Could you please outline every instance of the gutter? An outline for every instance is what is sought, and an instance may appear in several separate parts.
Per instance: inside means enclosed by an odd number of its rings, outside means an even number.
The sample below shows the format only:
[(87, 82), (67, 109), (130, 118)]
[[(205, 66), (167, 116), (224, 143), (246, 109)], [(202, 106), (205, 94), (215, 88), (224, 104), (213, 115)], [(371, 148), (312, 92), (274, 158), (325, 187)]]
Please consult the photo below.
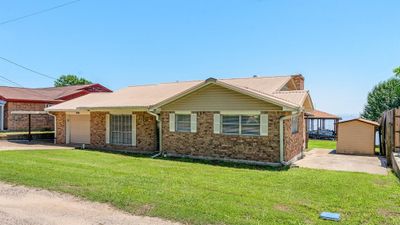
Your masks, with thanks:
[(290, 115), (282, 117), (279, 119), (280, 125), (280, 163), (283, 165), (288, 165), (288, 162), (285, 162), (284, 159), (284, 121), (288, 119), (292, 119), (294, 117), (298, 117), (300, 114), (300, 112), (297, 112), (297, 113)]
[(159, 152), (158, 153), (152, 156), (151, 157), (151, 158), (155, 158), (160, 156), (160, 154), (161, 156), (163, 152), (162, 149), (162, 125), (160, 117), (160, 115), (153, 112), (149, 110), (147, 110), (148, 113), (154, 116), (155, 116), (157, 122), (159, 127), (159, 141), (158, 139), (159, 146), (159, 150), (158, 148)]

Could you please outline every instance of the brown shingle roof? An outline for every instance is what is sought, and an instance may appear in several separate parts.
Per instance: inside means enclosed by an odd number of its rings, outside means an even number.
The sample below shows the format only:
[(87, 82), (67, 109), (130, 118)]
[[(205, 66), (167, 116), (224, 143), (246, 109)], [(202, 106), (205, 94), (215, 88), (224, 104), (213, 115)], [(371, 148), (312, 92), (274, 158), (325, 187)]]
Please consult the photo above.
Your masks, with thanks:
[(336, 115), (321, 111), (317, 110), (313, 110), (313, 111), (307, 113), (307, 118), (322, 119), (340, 119), (342, 118)]
[(269, 99), (294, 107), (300, 107), (308, 91), (293, 91), (280, 92), (280, 90), (293, 76), (279, 76), (277, 77), (254, 77), (248, 78), (214, 79), (212, 78), (205, 80), (165, 83), (146, 85), (132, 86), (119, 90), (115, 92), (106, 94), (94, 101), (91, 95), (85, 96), (48, 108), (49, 111), (74, 110), (78, 108), (112, 108), (135, 107), (151, 107), (175, 97), (177, 97), (197, 87), (207, 83), (211, 80), (215, 81), (215, 84), (226, 85), (234, 87), (239, 90)]
[(376, 126), (380, 126), (380, 124), (374, 121), (369, 120), (361, 118), (355, 118), (357, 119), (352, 119), (344, 121), (340, 121), (339, 123), (346, 123), (356, 121), (358, 121), (369, 124)]
[(0, 99), (6, 100), (13, 100), (34, 101), (54, 102), (61, 101), (63, 97), (75, 94), (80, 92), (86, 88), (99, 84), (89, 84), (87, 85), (77, 85), (62, 87), (37, 88), (24, 88), (16, 87), (0, 86)]

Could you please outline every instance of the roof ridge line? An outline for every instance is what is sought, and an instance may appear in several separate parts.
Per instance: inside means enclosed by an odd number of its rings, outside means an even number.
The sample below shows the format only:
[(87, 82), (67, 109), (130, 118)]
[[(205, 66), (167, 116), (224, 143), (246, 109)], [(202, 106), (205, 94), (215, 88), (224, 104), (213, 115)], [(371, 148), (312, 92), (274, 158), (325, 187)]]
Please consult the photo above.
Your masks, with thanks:
[[(274, 75), (270, 76), (266, 75), (264, 76), (250, 77), (246, 77), (228, 78), (215, 78), (218, 80), (226, 80), (245, 79), (256, 79), (275, 78), (282, 78), (287, 77), (287, 78), (298, 75), (299, 74), (293, 74), (291, 75)], [(200, 79), (196, 80), (190, 80), (178, 81), (172, 82), (174, 81), (168, 82), (155, 83), (149, 84), (144, 84), (130, 85), (127, 87), (135, 87), (146, 86), (150, 86), (164, 84), (184, 83), (195, 82), (201, 82), (207, 80), (205, 79)]]

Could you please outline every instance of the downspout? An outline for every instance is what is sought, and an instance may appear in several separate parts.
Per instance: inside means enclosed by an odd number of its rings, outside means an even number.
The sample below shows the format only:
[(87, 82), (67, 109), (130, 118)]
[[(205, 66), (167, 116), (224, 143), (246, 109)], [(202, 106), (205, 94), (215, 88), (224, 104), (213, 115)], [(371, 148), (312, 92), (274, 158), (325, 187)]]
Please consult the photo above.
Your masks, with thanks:
[(300, 115), (300, 112), (297, 112), (297, 113), (282, 117), (281, 117), (279, 121), (280, 121), (280, 163), (284, 165), (287, 165), (287, 162), (284, 161), (284, 121), (291, 118), (296, 117)]
[(150, 157), (154, 158), (159, 157), (161, 154), (162, 156), (162, 125), (160, 117), (160, 115), (150, 111), (149, 109), (147, 112), (152, 115), (155, 116), (157, 122), (159, 127), (159, 138), (158, 142), (159, 144), (159, 150), (158, 148), (159, 152), (158, 153)]

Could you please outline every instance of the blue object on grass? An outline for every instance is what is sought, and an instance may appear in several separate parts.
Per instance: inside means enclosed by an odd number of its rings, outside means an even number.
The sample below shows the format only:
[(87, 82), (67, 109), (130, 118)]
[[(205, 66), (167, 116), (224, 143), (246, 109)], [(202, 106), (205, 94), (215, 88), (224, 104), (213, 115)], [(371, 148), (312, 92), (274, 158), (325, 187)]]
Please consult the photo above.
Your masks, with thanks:
[(320, 218), (327, 220), (336, 221), (340, 221), (340, 215), (339, 213), (323, 212), (320, 214)]

